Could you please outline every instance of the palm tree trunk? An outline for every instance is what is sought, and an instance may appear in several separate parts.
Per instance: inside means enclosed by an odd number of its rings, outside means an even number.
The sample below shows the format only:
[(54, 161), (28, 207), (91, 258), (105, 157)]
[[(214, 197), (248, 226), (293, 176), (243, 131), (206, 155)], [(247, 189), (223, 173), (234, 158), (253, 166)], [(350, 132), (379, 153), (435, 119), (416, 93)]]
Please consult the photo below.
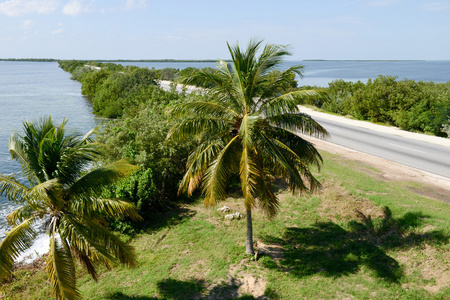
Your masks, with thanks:
[(249, 208), (246, 213), (247, 213), (247, 228), (246, 247), (246, 253), (249, 254), (253, 255), (254, 254), (253, 241), (253, 237), (252, 220), (252, 216), (251, 211)]

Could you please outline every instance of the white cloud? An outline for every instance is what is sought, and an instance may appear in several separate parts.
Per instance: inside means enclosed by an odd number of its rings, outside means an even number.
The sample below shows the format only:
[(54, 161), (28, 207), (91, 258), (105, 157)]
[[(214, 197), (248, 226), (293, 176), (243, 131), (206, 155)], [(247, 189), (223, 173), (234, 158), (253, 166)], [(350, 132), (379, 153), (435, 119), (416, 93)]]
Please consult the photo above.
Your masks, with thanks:
[(50, 34), (55, 35), (60, 34), (64, 32), (64, 28), (62, 28), (66, 25), (65, 24), (61, 22), (59, 23), (58, 24), (58, 28), (56, 30), (52, 31), (52, 33)]
[(2, 14), (11, 17), (21, 16), (34, 13), (41, 14), (49, 14), (53, 13), (56, 9), (58, 5), (59, 0), (11, 0), (0, 3), (0, 14)]
[(126, 0), (125, 3), (124, 9), (127, 10), (139, 9), (147, 7), (146, 6), (146, 1), (144, 0)]
[(76, 16), (84, 13), (88, 13), (92, 11), (91, 8), (91, 4), (92, 2), (88, 4), (84, 4), (83, 1), (73, 0), (71, 0), (64, 6), (62, 12), (67, 15), (72, 16)]
[(55, 30), (52, 32), (52, 35), (55, 35), (63, 33), (64, 29), (63, 28), (59, 28)]
[(27, 30), (31, 29), (32, 28), (34, 24), (33, 21), (29, 20), (24, 20), (26, 21), (23, 21), (22, 25), (22, 29)]

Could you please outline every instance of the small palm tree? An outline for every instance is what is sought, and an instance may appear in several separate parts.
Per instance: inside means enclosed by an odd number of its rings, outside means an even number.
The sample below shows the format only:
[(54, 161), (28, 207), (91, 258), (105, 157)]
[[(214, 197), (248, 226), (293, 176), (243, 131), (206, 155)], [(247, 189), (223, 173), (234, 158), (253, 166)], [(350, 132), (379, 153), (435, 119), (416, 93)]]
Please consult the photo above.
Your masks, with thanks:
[[(205, 205), (213, 205), (225, 197), (227, 185), (232, 174), (239, 174), (247, 217), (247, 231), (246, 252), (250, 254), (254, 253), (251, 212), (258, 204), (270, 219), (277, 213), (279, 202), (273, 190), (273, 178), (281, 177), (287, 180), (292, 191), (314, 190), (319, 184), (310, 171), (309, 165), (320, 165), (323, 159), (313, 145), (298, 135), (300, 133), (321, 137), (327, 134), (326, 130), (317, 123), (308, 115), (301, 113), (298, 107), (299, 99), (306, 96), (318, 95), (317, 91), (308, 90), (285, 92), (286, 82), (292, 78), (292, 74), (301, 75), (302, 66), (293, 66), (282, 72), (277, 71), (283, 58), (290, 54), (283, 45), (266, 45), (257, 57), (262, 42), (250, 42), (245, 51), (241, 51), (239, 45), (232, 47), (227, 43), (232, 60), (231, 64), (219, 59), (215, 73), (201, 71), (185, 79), (185, 83), (201, 83), (201, 86), (209, 86), (214, 100), (207, 102), (194, 101), (174, 106), (168, 112), (179, 121), (170, 131), (167, 138), (180, 139), (196, 137), (199, 141), (198, 147), (192, 152), (188, 159), (186, 172), (180, 186), (180, 192), (187, 190), (189, 195), (197, 188), (201, 186), (205, 196)], [(309, 187), (304, 183), (309, 181)]]
[(7, 216), (8, 223), (13, 226), (0, 244), (0, 279), (9, 278), (15, 259), (31, 245), (37, 234), (32, 225), (41, 218), (50, 237), (50, 244), (46, 270), (50, 281), (53, 294), (58, 299), (76, 299), (80, 297), (76, 284), (74, 258), (78, 259), (96, 281), (97, 280), (96, 265), (102, 264), (109, 268), (116, 262), (135, 267), (136, 261), (133, 248), (122, 241), (103, 226), (107, 217), (127, 216), (137, 220), (141, 218), (132, 204), (123, 200), (115, 199), (104, 199), (97, 196), (103, 187), (135, 171), (136, 167), (124, 162), (119, 162), (87, 170), (100, 155), (100, 146), (89, 139), (96, 129), (91, 131), (83, 137), (75, 135), (66, 135), (65, 128), (66, 120), (59, 126), (55, 126), (50, 116), (35, 123), (23, 122), (24, 135), (14, 134), (9, 139), (9, 150), (12, 158), (21, 164), (22, 174), (27, 180), (28, 184), (21, 183), (15, 175), (0, 175), (0, 194), (22, 205)]

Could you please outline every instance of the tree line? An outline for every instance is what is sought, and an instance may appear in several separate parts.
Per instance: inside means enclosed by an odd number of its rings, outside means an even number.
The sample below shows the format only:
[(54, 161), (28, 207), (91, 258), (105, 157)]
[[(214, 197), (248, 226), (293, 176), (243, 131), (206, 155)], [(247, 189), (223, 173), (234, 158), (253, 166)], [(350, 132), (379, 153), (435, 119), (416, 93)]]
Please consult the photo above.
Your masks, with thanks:
[[(340, 79), (330, 82), (327, 88), (308, 86), (298, 88), (295, 74), (291, 74), (289, 78), (284, 82), (286, 88), (292, 91), (299, 89), (320, 89), (324, 91), (322, 97), (309, 97), (304, 99), (303, 103), (315, 106), (325, 111), (352, 117), (359, 120), (364, 120), (398, 127), (404, 130), (435, 135), (443, 137), (450, 137), (450, 82), (444, 83), (439, 83), (401, 79), (394, 76), (379, 76), (364, 83), (360, 81), (353, 82)], [(183, 69), (167, 68), (157, 70), (118, 65), (109, 63), (91, 63), (97, 66), (104, 66), (99, 73), (82, 66), (88, 63), (83, 61), (80, 68), (80, 61), (62, 61), (60, 66), (73, 74), (73, 78), (78, 80), (83, 84), (82, 93), (92, 98), (95, 113), (105, 117), (120, 117), (126, 107), (132, 107), (145, 100), (139, 97), (149, 97), (138, 91), (142, 86), (156, 85), (155, 80), (167, 80), (179, 82), (200, 70), (192, 67)], [(192, 81), (191, 84), (210, 89), (211, 84)], [(212, 68), (204, 68), (203, 71), (213, 74), (216, 70)], [(279, 71), (273, 70), (272, 75), (274, 79)]]
[(440, 83), (417, 81), (406, 79), (399, 80), (396, 76), (380, 76), (374, 79), (369, 79), (366, 83), (337, 80), (330, 82), (324, 97), (313, 99), (307, 99), (309, 104), (316, 106), (326, 111), (342, 115), (349, 115), (356, 119), (396, 126), (404, 130), (431, 134), (443, 137), (450, 137), (450, 82)]

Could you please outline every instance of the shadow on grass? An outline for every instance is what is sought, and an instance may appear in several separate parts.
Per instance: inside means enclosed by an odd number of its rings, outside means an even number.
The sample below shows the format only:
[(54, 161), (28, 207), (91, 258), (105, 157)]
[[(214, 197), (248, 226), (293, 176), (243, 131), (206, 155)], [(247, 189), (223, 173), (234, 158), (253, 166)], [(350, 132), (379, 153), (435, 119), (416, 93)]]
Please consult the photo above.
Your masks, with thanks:
[(107, 296), (107, 299), (113, 299), (124, 300), (128, 299), (145, 300), (170, 299), (176, 300), (187, 299), (236, 299), (244, 300), (264, 298), (263, 297), (255, 298), (250, 295), (239, 296), (238, 290), (241, 283), (235, 279), (233, 279), (227, 284), (219, 284), (208, 290), (206, 282), (203, 280), (193, 280), (183, 281), (169, 278), (157, 283), (159, 297), (136, 296), (132, 295), (127, 295), (121, 292), (115, 292)]
[(171, 227), (184, 222), (190, 219), (195, 215), (195, 211), (189, 209), (183, 206), (176, 206), (164, 212), (156, 212), (148, 213), (143, 217), (146, 221), (141, 230), (149, 232), (154, 232), (160, 229), (164, 228)]
[(154, 297), (140, 296), (130, 296), (125, 294), (121, 292), (115, 292), (113, 293), (108, 295), (106, 299), (117, 300), (127, 300), (131, 299), (138, 300), (155, 300), (159, 299)]
[(408, 248), (420, 245), (424, 242), (438, 244), (448, 243), (450, 237), (438, 231), (433, 231), (419, 234), (411, 231), (421, 225), (425, 216), (420, 213), (408, 213), (398, 219), (393, 218), (390, 210), (386, 207), (384, 211), (384, 218), (374, 219), (359, 212), (359, 220), (348, 222), (344, 228), (332, 222), (319, 222), (308, 228), (287, 228), (282, 238), (266, 237), (265, 242), (278, 244), (283, 246), (284, 250), (283, 258), (278, 262), (270, 259), (264, 259), (263, 264), (267, 267), (281, 270), (298, 277), (303, 277), (317, 274), (321, 274), (325, 276), (338, 277), (358, 272), (363, 265), (373, 271), (375, 276), (384, 280), (396, 283), (402, 277), (403, 272), (398, 262), (386, 254), (387, 250), (395, 248)]
[(131, 237), (138, 233), (147, 232), (153, 232), (179, 224), (188, 220), (195, 215), (195, 211), (189, 209), (180, 204), (171, 206), (159, 211), (151, 211), (141, 215), (145, 221), (139, 222), (135, 222), (129, 219), (119, 219), (110, 221), (110, 227), (113, 231), (117, 231), (125, 235), (131, 236)]
[[(186, 299), (239, 299), (241, 300), (267, 298), (265, 297), (260, 297), (256, 298), (250, 295), (239, 296), (238, 290), (241, 284), (237, 279), (231, 279), (229, 283), (225, 283), (219, 284), (208, 290), (206, 282), (203, 280), (194, 280), (182, 281), (170, 278), (163, 281), (157, 282), (160, 298), (157, 299), (171, 299), (177, 300)], [(132, 300), (136, 298), (128, 298)], [(147, 298), (150, 299), (155, 299), (157, 298)]]

